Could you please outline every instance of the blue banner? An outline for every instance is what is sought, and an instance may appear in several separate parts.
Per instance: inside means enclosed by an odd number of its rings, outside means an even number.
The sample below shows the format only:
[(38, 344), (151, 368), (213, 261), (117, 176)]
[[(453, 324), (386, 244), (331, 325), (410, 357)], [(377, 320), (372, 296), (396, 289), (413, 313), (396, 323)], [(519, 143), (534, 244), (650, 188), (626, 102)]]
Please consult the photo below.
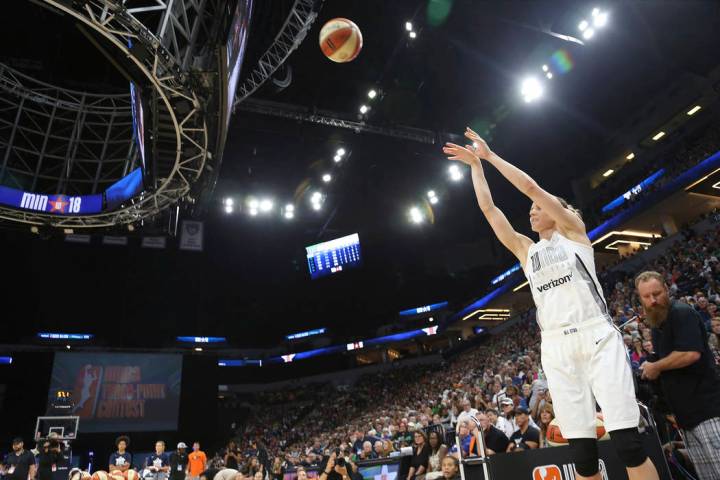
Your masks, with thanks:
[(6, 187), (0, 185), (0, 204), (13, 208), (60, 215), (83, 215), (96, 214), (102, 212), (102, 195), (69, 196), (60, 194), (50, 195), (38, 193), (27, 192)]
[(49, 401), (53, 400), (57, 390), (72, 392), (73, 410), (67, 414), (79, 416), (83, 432), (167, 431), (176, 429), (177, 425), (181, 380), (182, 360), (181, 355), (149, 354), (113, 354), (57, 353), (55, 359), (52, 374)]
[(448, 306), (448, 301), (433, 304), (401, 311), (399, 314), (401, 316), (412, 316), (434, 311), (442, 309)]

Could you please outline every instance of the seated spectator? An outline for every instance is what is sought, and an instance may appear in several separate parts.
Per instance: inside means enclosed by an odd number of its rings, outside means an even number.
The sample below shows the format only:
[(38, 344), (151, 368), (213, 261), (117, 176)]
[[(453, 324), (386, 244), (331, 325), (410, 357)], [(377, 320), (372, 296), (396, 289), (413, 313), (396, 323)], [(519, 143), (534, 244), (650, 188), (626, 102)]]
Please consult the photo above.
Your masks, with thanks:
[(365, 441), (363, 444), (363, 448), (361, 452), (358, 456), (358, 460), (368, 460), (377, 458), (377, 454), (373, 449), (373, 444), (369, 441)]
[(530, 409), (530, 404), (532, 393), (532, 388), (531, 384), (523, 383), (521, 390), (521, 396), (520, 401), (518, 406), (521, 406)]
[(708, 336), (708, 342), (713, 358), (715, 366), (720, 370), (720, 317), (714, 317), (711, 321), (711, 330)]
[(539, 448), (545, 448), (549, 446), (547, 442), (547, 431), (550, 424), (555, 417), (554, 412), (553, 406), (550, 404), (546, 404), (540, 413), (539, 420), (540, 440), (539, 444)]
[(165, 441), (157, 441), (155, 445), (155, 452), (146, 458), (144, 466), (145, 470), (143, 476), (146, 478), (150, 478), (156, 480), (163, 480), (168, 477), (169, 469), (169, 457), (165, 452)]
[(132, 467), (132, 455), (126, 450), (130, 443), (129, 437), (125, 436), (119, 436), (115, 442), (117, 451), (110, 455), (108, 471), (109, 473), (118, 472), (119, 475), (127, 479), (127, 471)]
[(410, 468), (407, 476), (407, 480), (424, 480), (427, 469), (429, 464), (430, 448), (426, 434), (420, 430), (414, 433), (414, 440), (415, 444), (413, 448), (413, 455), (410, 462)]
[(631, 356), (631, 360), (634, 364), (641, 365), (646, 359), (646, 354), (642, 346), (642, 341), (640, 337), (634, 337), (632, 345), (633, 350)]
[(501, 401), (501, 412), (495, 425), (499, 429), (505, 434), (508, 438), (512, 436), (516, 429), (516, 426), (514, 422), (514, 404), (513, 400), (509, 398), (506, 398)]
[[(479, 442), (476, 434), (473, 435), (471, 425), (475, 428), (475, 422), (471, 420), (466, 420), (458, 424), (458, 435), (460, 452), (457, 451), (458, 446), (454, 446), (454, 452), (457, 454), (461, 453), (463, 459), (464, 458), (471, 457), (480, 455)], [(477, 432), (476, 427), (474, 432)]]
[(462, 412), (458, 415), (457, 420), (459, 422), (470, 419), (468, 418), (477, 414), (477, 410), (471, 407), (471, 403), (469, 399), (465, 398), (461, 403), (462, 408)]
[(510, 438), (510, 443), (507, 449), (508, 452), (523, 450), (534, 449), (538, 448), (539, 444), (539, 430), (531, 425), (530, 424), (530, 416), (528, 410), (521, 407), (516, 410), (517, 414), (515, 418), (518, 428), (518, 429)]
[(426, 480), (435, 480), (442, 476), (441, 464), (442, 460), (446, 455), (448, 450), (447, 446), (443, 444), (442, 440), (438, 431), (431, 431), (428, 436), (428, 441), (430, 448), (430, 453), (427, 473), (426, 474)]
[(457, 458), (450, 456), (446, 456), (442, 462), (442, 466), (443, 480), (460, 480), (460, 471), (459, 462)]
[(508, 437), (501, 431), (491, 424), (489, 417), (484, 413), (478, 413), (478, 420), (483, 434), (484, 446), (485, 444), (486, 455), (493, 455), (497, 453), (504, 453), (507, 449), (509, 442)]
[(374, 445), (374, 452), (376, 456), (376, 458), (385, 458), (385, 448), (384, 444), (382, 440), (377, 440)]

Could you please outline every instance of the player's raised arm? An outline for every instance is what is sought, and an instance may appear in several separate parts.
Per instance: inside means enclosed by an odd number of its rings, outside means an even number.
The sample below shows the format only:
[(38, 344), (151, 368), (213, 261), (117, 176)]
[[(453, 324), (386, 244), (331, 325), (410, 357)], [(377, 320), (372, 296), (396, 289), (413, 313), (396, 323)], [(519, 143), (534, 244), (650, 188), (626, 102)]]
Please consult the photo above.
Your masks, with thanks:
[(532, 242), (529, 238), (515, 231), (502, 211), (494, 204), (490, 190), (485, 177), (481, 160), (468, 148), (448, 142), (443, 149), (449, 159), (463, 162), (471, 167), (473, 185), (479, 206), (500, 242), (513, 253), (524, 267), (528, 249)]
[(514, 186), (550, 215), (562, 231), (585, 235), (586, 231), (585, 226), (580, 217), (571, 210), (565, 207), (555, 195), (549, 193), (539, 186), (535, 180), (522, 170), (509, 163), (491, 150), (485, 141), (475, 132), (468, 127), (464, 135), (473, 142), (473, 152), (476, 156), (489, 162)]

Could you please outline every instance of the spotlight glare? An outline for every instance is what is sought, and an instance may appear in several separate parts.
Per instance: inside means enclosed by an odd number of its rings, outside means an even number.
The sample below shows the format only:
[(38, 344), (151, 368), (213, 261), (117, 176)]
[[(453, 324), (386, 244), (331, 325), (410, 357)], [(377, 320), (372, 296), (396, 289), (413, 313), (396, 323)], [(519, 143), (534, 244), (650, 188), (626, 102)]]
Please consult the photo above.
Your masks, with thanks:
[(258, 212), (258, 210), (256, 209), (252, 209), (252, 208), (249, 210), (249, 214), (252, 216), (257, 216)]
[(227, 197), (224, 200), (224, 205), (233, 207), (232, 206), (234, 205), (234, 201), (233, 198)]
[(330, 174), (324, 174), (322, 178), (323, 182), (328, 183), (330, 182), (332, 178)]
[(339, 148), (336, 153), (339, 156), (344, 156), (346, 154), (346, 150), (343, 148)]
[(664, 131), (660, 131), (651, 138), (655, 141), (656, 141), (665, 136), (665, 132)]
[(71, 346), (70, 345), (66, 345), (66, 349), (69, 350), (71, 349)]
[(377, 91), (373, 89), (372, 89), (368, 91), (368, 96), (370, 99), (374, 99), (377, 95)]
[(633, 160), (635, 158), (635, 154), (632, 152), (628, 154), (625, 158), (628, 160)]
[(360, 113), (362, 114), (366, 114), (368, 112), (369, 108), (368, 106), (364, 105), (363, 104), (360, 108)]
[(225, 211), (228, 215), (229, 214), (233, 213), (234, 210), (232, 206), (230, 205), (226, 205), (225, 207)]
[(260, 203), (260, 210), (264, 212), (268, 212), (273, 209), (273, 204), (272, 200), (267, 199), (263, 199)]
[(314, 192), (311, 198), (311, 201), (314, 202), (318, 202), (322, 199), (322, 195), (321, 193), (316, 191), (317, 192)]
[(462, 179), (463, 178), (463, 174), (460, 169), (457, 165), (451, 165), (449, 168), (450, 179), (453, 181), (458, 181)]
[(546, 76), (548, 79), (552, 79), (553, 78), (553, 74), (551, 72), (547, 72), (546, 75)]
[(543, 65), (542, 68), (544, 72), (548, 72), (549, 68), (548, 65)]
[(339, 155), (335, 155), (334, 157), (334, 161), (337, 163), (341, 161), (342, 157)]
[(583, 38), (590, 40), (594, 35), (594, 30), (591, 28), (587, 28), (589, 29), (584, 30), (582, 36), (583, 34)]
[(405, 27), (406, 31), (411, 32), (413, 30), (413, 26), (411, 22), (409, 22), (409, 21), (405, 23)]
[(594, 17), (598, 16), (598, 15), (600, 12), (599, 7), (598, 9), (597, 7), (593, 9), (591, 15)]
[(194, 350), (196, 352), (201, 352), (203, 351), (202, 347), (195, 347)]
[(431, 190), (427, 192), (427, 196), (430, 198), (436, 197), (436, 194), (434, 190)]
[(313, 205), (313, 209), (317, 211), (319, 211), (321, 208), (321, 206), (319, 202), (314, 202)]
[(252, 210), (257, 210), (259, 206), (259, 203), (257, 199), (251, 197), (248, 201), (247, 203), (249, 208)]
[(412, 39), (415, 39), (417, 36), (416, 32), (412, 31), (409, 33), (409, 37)]
[(691, 116), (694, 114), (702, 108), (700, 105), (697, 105), (687, 112), (688, 117), (689, 116)]
[(284, 215), (286, 219), (293, 219), (294, 217), (294, 213), (295, 212), (287, 210)]
[(409, 216), (412, 223), (418, 224), (422, 223), (424, 218), (419, 208), (415, 207), (412, 207), (409, 211)]
[(541, 97), (543, 92), (542, 84), (535, 78), (531, 77), (524, 80), (521, 85), (521, 93), (527, 103), (531, 102)]
[(586, 30), (589, 25), (589, 23), (585, 20), (583, 20), (579, 23), (578, 28), (581, 32), (582, 32)]
[(593, 22), (594, 26), (598, 28), (602, 28), (603, 27), (607, 24), (608, 16), (607, 12), (602, 12), (595, 16), (594, 15)]
[(607, 171), (603, 173), (603, 177), (607, 178), (608, 177), (614, 173), (614, 169), (608, 169)]
[(438, 203), (438, 198), (436, 197), (431, 197), (429, 200), (432, 205), (433, 203), (433, 205)]
[(288, 212), (294, 212), (295, 208), (293, 204), (287, 204), (285, 207), (285, 211)]

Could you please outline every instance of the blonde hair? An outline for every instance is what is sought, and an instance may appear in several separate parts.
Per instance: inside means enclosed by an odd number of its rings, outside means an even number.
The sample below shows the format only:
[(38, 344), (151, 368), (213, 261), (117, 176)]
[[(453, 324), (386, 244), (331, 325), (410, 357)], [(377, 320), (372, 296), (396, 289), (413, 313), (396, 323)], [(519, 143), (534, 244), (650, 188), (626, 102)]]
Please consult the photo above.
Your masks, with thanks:
[(659, 281), (663, 286), (666, 286), (664, 277), (659, 273), (655, 271), (644, 271), (636, 276), (634, 284), (636, 289), (638, 288), (639, 284), (655, 279)]
[(582, 220), (582, 212), (578, 209), (572, 205), (566, 200), (562, 197), (556, 196), (556, 197), (560, 202), (563, 207), (569, 210), (575, 214)]

